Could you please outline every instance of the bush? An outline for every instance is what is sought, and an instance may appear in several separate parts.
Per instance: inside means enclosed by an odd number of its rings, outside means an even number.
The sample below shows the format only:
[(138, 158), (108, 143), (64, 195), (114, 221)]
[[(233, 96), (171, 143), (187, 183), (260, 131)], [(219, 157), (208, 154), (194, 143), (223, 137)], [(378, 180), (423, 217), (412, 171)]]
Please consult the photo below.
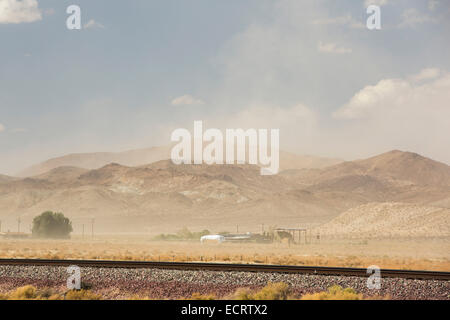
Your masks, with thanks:
[(246, 288), (240, 288), (235, 291), (235, 292), (230, 298), (230, 299), (235, 300), (253, 300), (252, 297), (252, 292), (250, 289)]
[(70, 234), (73, 230), (71, 221), (67, 218), (61, 213), (56, 213), (49, 211), (47, 211), (38, 216), (33, 219), (32, 233), (34, 237), (43, 238), (53, 238), (58, 239), (65, 238), (69, 238)]
[(10, 293), (6, 294), (0, 294), (0, 300), (62, 300), (62, 296), (56, 293), (50, 288), (46, 288), (39, 290), (35, 287), (31, 285), (27, 285), (19, 288), (14, 291)]
[(358, 294), (355, 290), (351, 288), (346, 288), (344, 289), (340, 286), (336, 285), (331, 287), (327, 291), (311, 294), (307, 294), (302, 296), (301, 300), (363, 300), (363, 294)]
[(35, 287), (31, 285), (26, 285), (18, 288), (14, 291), (10, 293), (6, 294), (0, 294), (0, 300), (64, 300), (100, 300), (101, 296), (93, 293), (89, 290), (73, 290), (69, 291), (64, 295), (56, 293), (50, 288), (46, 288), (39, 290)]
[(290, 292), (289, 286), (285, 283), (281, 282), (275, 283), (269, 283), (265, 287), (258, 291), (254, 292), (248, 289), (238, 289), (235, 293), (232, 299), (239, 300), (286, 300), (289, 298)]
[(34, 286), (28, 285), (26, 286), (20, 287), (15, 290), (9, 297), (8, 299), (11, 300), (31, 300), (36, 299), (38, 298), (37, 294), (37, 290)]

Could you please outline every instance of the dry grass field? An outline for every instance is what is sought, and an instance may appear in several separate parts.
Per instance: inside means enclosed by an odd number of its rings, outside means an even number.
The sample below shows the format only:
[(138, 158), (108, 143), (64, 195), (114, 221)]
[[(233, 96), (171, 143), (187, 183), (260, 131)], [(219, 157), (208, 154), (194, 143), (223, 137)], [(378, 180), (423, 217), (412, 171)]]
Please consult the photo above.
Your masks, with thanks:
[(448, 238), (370, 240), (321, 239), (320, 243), (300, 244), (275, 243), (269, 244), (240, 243), (204, 244), (194, 241), (151, 241), (150, 237), (140, 236), (100, 236), (91, 240), (75, 238), (70, 240), (0, 240), (0, 258), (35, 258), (58, 259), (97, 259), (120, 260), (173, 261), (197, 261), (239, 263), (256, 263), (354, 267), (361, 267), (365, 268), (371, 265), (375, 265), (384, 268), (433, 270), (450, 271), (450, 242)]

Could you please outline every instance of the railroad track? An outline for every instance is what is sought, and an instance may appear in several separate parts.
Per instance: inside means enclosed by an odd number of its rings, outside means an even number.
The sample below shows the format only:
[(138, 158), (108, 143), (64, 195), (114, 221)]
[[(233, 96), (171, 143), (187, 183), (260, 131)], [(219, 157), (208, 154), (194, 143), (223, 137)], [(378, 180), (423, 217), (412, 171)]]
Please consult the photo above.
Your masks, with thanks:
[[(238, 264), (216, 263), (180, 262), (160, 262), (138, 261), (121, 261), (99, 260), (59, 260), (37, 259), (0, 259), (0, 265), (17, 266), (66, 266), (75, 265), (81, 267), (112, 268), (136, 268), (159, 269), (186, 270), (194, 270), (250, 272), (285, 273), (322, 275), (349, 276), (365, 277), (369, 276), (366, 269), (362, 268), (327, 267), (309, 266), (266, 265), (260, 264)], [(403, 278), (412, 279), (441, 280), (450, 281), (450, 272), (409, 270), (381, 269), (381, 276), (388, 278)]]

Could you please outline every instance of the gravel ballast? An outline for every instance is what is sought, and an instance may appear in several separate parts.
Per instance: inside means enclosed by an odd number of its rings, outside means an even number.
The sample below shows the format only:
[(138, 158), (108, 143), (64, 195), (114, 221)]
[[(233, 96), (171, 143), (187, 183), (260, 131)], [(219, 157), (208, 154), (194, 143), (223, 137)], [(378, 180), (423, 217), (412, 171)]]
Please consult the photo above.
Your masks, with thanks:
[[(93, 291), (101, 293), (104, 298), (119, 299), (136, 294), (158, 299), (174, 299), (190, 297), (195, 292), (203, 294), (213, 294), (220, 298), (231, 294), (238, 288), (247, 287), (253, 289), (258, 289), (265, 286), (269, 282), (285, 282), (290, 286), (294, 295), (298, 296), (308, 293), (323, 291), (334, 285), (339, 285), (343, 287), (350, 287), (367, 296), (388, 296), (393, 299), (433, 299), (450, 300), (450, 281), (430, 280), (418, 280), (395, 278), (381, 278), (381, 290), (367, 288), (367, 278), (363, 277), (332, 276), (293, 274), (238, 272), (206, 271), (189, 271), (154, 269), (93, 268), (84, 266), (81, 270), (81, 279), (83, 283), (89, 285)], [(32, 266), (0, 266), (0, 291), (9, 291), (21, 286), (30, 284), (39, 287), (50, 287), (64, 291), (69, 274), (66, 267)]]

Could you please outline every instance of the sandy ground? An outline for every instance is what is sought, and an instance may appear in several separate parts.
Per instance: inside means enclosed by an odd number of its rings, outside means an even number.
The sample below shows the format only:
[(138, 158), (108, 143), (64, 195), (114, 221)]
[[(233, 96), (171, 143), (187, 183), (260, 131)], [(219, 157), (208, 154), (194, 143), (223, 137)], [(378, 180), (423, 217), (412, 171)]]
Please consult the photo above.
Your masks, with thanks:
[(450, 271), (450, 239), (445, 238), (361, 240), (355, 239), (319, 239), (311, 239), (309, 244), (296, 244), (278, 243), (266, 244), (244, 243), (202, 244), (196, 241), (152, 241), (150, 236), (105, 236), (88, 239), (75, 238), (71, 240), (10, 240), (0, 239), (0, 258), (43, 258), (66, 259), (101, 259), (124, 260), (173, 261), (205, 261), (310, 265), (357, 267), (367, 267), (371, 265), (376, 265), (382, 268), (415, 269)]

